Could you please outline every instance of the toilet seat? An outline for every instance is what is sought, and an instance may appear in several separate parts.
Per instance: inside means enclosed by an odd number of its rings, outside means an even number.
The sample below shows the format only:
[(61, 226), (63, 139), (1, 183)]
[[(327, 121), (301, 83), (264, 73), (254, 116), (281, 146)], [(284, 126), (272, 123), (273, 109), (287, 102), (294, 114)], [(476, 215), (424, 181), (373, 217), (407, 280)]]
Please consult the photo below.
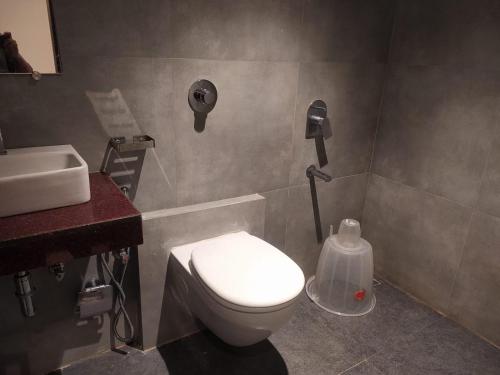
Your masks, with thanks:
[(239, 232), (222, 236), (199, 242), (192, 252), (189, 267), (206, 292), (219, 303), (233, 310), (248, 312), (267, 312), (281, 309), (291, 304), (301, 291), (304, 285), (304, 276), (301, 269), (287, 256), (275, 247), (260, 239), (245, 232)]
[(225, 308), (238, 312), (249, 313), (269, 313), (283, 309), (294, 303), (295, 299), (293, 299), (285, 303), (278, 305), (274, 306), (260, 307), (251, 307), (239, 305), (230, 302), (222, 298), (205, 284), (190, 262), (189, 264), (192, 275), (195, 277), (201, 287), (208, 297)]

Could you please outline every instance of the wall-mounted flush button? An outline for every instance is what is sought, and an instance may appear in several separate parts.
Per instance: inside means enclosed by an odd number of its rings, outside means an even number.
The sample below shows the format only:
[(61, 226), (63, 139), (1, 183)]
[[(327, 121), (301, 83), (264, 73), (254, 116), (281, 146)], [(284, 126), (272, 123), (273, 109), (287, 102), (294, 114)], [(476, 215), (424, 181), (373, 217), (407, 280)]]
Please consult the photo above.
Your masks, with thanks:
[(191, 108), (194, 112), (195, 122), (194, 127), (197, 132), (202, 132), (205, 127), (206, 118), (208, 113), (213, 110), (217, 101), (217, 90), (214, 84), (207, 80), (198, 80), (190, 87), (188, 95), (188, 101)]

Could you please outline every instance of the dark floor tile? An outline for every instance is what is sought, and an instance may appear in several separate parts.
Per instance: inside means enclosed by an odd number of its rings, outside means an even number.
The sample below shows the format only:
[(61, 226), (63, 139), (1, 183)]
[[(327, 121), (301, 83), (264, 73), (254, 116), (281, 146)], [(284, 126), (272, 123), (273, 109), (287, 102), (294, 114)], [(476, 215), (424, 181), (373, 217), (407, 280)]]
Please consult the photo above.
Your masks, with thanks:
[(500, 351), (449, 320), (439, 316), (389, 285), (383, 284), (375, 288), (378, 300), (375, 310), (363, 317), (353, 318), (340, 317), (322, 310), (302, 295), (294, 315), (286, 325), (267, 340), (250, 347), (238, 348), (228, 346), (207, 330), (145, 353), (133, 349), (127, 356), (111, 352), (74, 364), (55, 374), (70, 375), (105, 374), (176, 375), (192, 374), (229, 375), (264, 374), (303, 375), (340, 374), (347, 375), (456, 374), (460, 375), (471, 374), (491, 375), (500, 373)]
[[(164, 346), (157, 350), (161, 358), (167, 366), (169, 375), (188, 375), (192, 374), (205, 375), (223, 375), (230, 374), (235, 375), (258, 374), (256, 373), (283, 375), (288, 374), (287, 366), (283, 358), (276, 348), (267, 340), (261, 342), (250, 347), (238, 348), (230, 346), (224, 343), (208, 331), (203, 331), (189, 337)], [(159, 359), (155, 352), (155, 362)]]
[(355, 339), (340, 327), (329, 325), (322, 315), (318, 313), (318, 309), (304, 294), (301, 299), (291, 320), (281, 329), (272, 335), (269, 339), (283, 357), (288, 367), (290, 374), (298, 375), (321, 374), (332, 374), (339, 373), (365, 358), (363, 349)]
[(368, 314), (360, 317), (352, 317), (340, 316), (326, 312), (321, 310), (321, 315), (326, 321), (328, 325), (344, 331), (359, 342), (365, 354), (368, 355), (387, 349), (391, 348), (410, 335), (419, 331), (440, 319), (439, 315), (425, 306), (418, 303), (405, 294), (386, 284), (382, 284), (374, 288), (377, 300), (374, 310)]
[(491, 375), (500, 373), (500, 350), (487, 343), (446, 318), (441, 318), (440, 320), (419, 332), (408, 337), (404, 342), (400, 342), (394, 351), (382, 353), (370, 358), (369, 363), (384, 374), (391, 375), (405, 374), (409, 375), (418, 374), (441, 375), (446, 374), (461, 375), (472, 374)]
[(383, 373), (378, 370), (367, 360), (362, 362), (351, 368), (340, 374), (342, 375), (383, 375)]
[(436, 321), (440, 316), (432, 310), (410, 298), (406, 295), (398, 290), (386, 284), (375, 287), (375, 294), (377, 298), (377, 304), (372, 312), (362, 317), (340, 317), (333, 323), (341, 325), (370, 351), (376, 352), (395, 345), (409, 335), (420, 330)]

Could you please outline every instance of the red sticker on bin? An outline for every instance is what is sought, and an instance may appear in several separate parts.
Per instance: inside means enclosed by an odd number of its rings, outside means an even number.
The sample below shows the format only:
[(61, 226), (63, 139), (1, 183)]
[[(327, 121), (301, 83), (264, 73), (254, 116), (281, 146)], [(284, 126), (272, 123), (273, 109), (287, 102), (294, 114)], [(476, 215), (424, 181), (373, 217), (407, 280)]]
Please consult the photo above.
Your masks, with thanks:
[(354, 295), (355, 299), (359, 301), (362, 301), (365, 297), (366, 293), (365, 290), (359, 290), (354, 293)]

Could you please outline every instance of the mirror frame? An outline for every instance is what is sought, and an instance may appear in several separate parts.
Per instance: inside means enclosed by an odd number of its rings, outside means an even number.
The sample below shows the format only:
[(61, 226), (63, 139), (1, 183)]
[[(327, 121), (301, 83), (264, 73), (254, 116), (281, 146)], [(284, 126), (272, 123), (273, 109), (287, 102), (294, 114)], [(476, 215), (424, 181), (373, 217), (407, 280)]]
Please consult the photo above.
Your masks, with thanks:
[[(53, 0), (46, 0), (47, 6), (48, 7), (49, 25), (51, 34), (52, 46), (52, 52), (54, 57), (54, 61), (56, 72), (54, 73), (48, 73), (38, 72), (43, 76), (57, 76), (63, 73), (62, 69), (62, 65), (60, 51), (58, 42), (57, 37), (57, 32), (54, 14), (53, 4)], [(32, 76), (32, 73), (17, 73), (7, 72), (5, 73), (0, 73), (0, 77), (3, 76)]]

